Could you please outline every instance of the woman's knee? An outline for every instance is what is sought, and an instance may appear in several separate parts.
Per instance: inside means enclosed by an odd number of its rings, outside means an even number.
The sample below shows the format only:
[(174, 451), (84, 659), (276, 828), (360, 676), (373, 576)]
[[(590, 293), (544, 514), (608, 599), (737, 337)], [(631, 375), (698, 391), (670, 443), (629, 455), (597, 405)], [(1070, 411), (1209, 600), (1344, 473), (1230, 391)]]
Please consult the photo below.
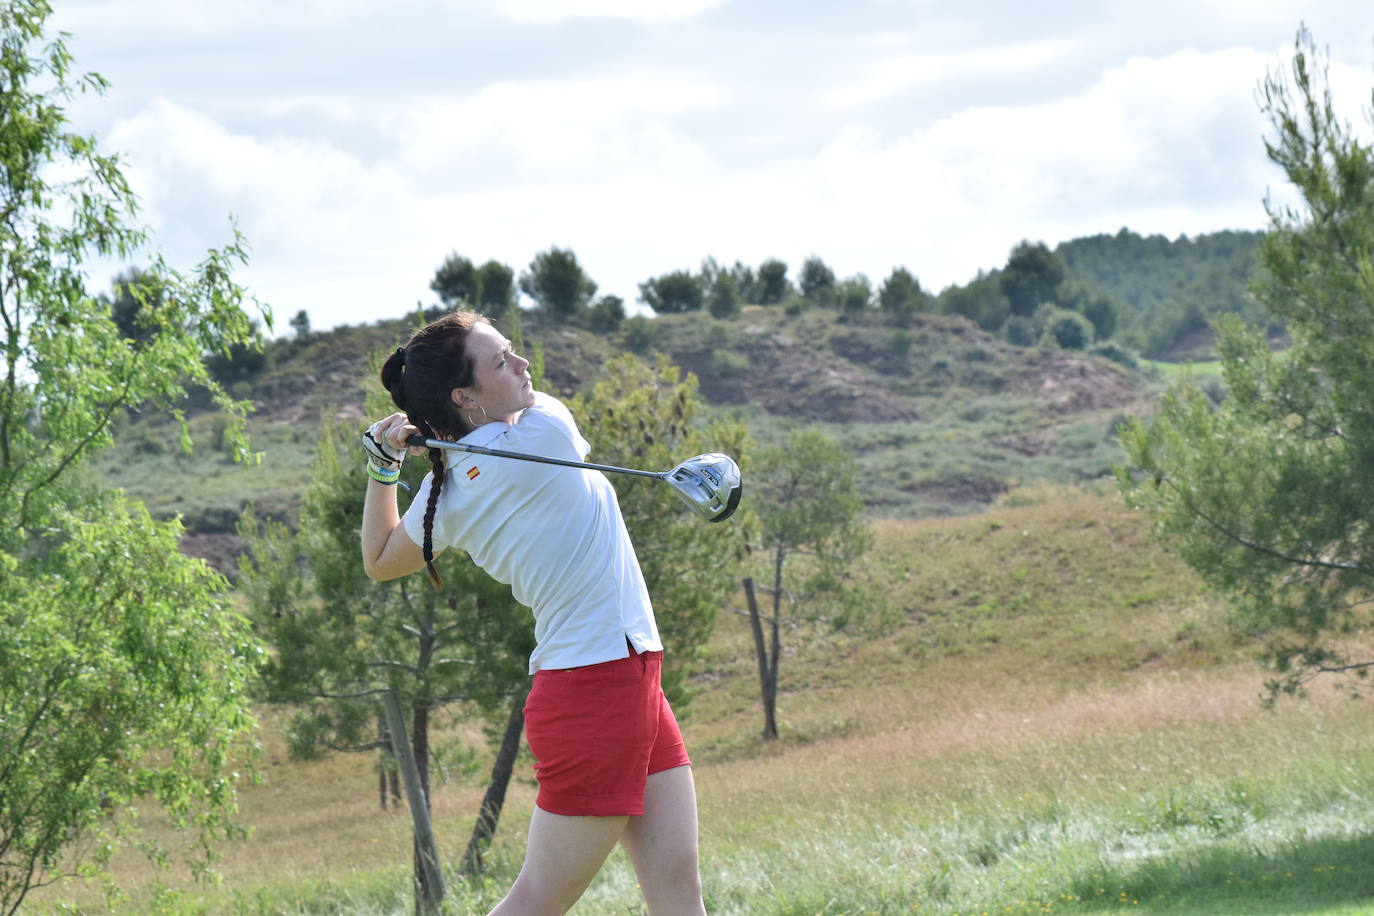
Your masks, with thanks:
[(563, 887), (556, 887), (523, 874), (518, 877), (499, 906), (491, 912), (493, 916), (560, 916), (568, 911), (580, 897), (581, 889), (574, 890)]

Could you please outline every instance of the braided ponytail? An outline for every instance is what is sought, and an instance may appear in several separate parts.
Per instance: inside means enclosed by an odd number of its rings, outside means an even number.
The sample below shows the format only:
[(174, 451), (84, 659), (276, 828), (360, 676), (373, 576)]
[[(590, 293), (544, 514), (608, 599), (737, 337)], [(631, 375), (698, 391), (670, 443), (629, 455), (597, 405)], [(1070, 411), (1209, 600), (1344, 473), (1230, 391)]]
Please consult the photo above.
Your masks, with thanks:
[[(436, 590), (442, 589), (443, 582), (433, 562), (433, 552), (432, 537), (433, 522), (440, 494), (446, 479), (446, 469), (440, 449), (431, 448), (428, 453), (431, 464), (432, 478), (423, 523), (423, 556), (429, 580)], [(433, 433), (428, 424), (416, 424), (428, 438), (433, 438)]]
[[(466, 352), (467, 335), (476, 324), (488, 320), (474, 312), (462, 311), (447, 314), (427, 325), (411, 337), (406, 346), (398, 349), (383, 363), (380, 373), (381, 381), (398, 409), (405, 412), (410, 422), (428, 438), (459, 438), (474, 429), (449, 397), (453, 389), (473, 385), (474, 364)], [(446, 470), (441, 449), (429, 449), (432, 474), (431, 485), (424, 517), (423, 555), (428, 578), (436, 589), (442, 588), (442, 580), (433, 562), (433, 525), (440, 494), (446, 481)]]

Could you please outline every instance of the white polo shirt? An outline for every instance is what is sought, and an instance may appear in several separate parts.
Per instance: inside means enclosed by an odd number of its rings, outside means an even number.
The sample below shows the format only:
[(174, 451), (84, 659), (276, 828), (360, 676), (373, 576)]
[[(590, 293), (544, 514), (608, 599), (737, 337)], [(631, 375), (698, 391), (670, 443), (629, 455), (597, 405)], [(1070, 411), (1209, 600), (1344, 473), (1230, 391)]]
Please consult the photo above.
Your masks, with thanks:
[[(639, 652), (662, 650), (648, 592), (611, 483), (599, 471), (448, 451), (444, 453), (447, 471), (431, 529), (434, 553), (451, 546), (463, 549), (492, 577), (511, 586), (514, 598), (534, 610), (536, 646), (528, 670), (577, 667), (627, 657), (627, 639)], [(493, 421), (461, 438), (463, 444), (582, 461), (591, 450), (566, 407), (554, 397), (537, 391), (534, 405), (522, 412), (514, 426)], [(423, 545), (423, 524), (433, 475), (427, 475), (403, 517), (404, 529), (417, 545)]]

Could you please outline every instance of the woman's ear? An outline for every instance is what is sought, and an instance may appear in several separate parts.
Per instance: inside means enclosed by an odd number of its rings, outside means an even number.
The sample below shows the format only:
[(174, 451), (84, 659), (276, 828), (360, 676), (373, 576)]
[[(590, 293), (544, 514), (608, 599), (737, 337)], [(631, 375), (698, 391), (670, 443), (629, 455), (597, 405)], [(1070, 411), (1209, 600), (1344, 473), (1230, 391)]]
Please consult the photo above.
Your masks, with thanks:
[(461, 388), (455, 388), (451, 390), (450, 396), (453, 404), (460, 410), (470, 408), (474, 403), (470, 396)]

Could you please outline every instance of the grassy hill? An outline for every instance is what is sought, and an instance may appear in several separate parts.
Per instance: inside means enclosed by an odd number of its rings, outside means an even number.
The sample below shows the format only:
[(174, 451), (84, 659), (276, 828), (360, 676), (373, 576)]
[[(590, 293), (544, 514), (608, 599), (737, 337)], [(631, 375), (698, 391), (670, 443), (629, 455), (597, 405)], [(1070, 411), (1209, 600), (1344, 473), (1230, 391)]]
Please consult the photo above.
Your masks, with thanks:
[[(702, 314), (664, 316), (654, 320), (649, 344), (627, 330), (605, 335), (574, 327), (541, 325), (536, 316), (526, 317), (526, 347), (542, 349), (550, 388), (568, 397), (596, 380), (607, 357), (637, 345), (645, 359), (661, 352), (699, 378), (701, 394), (712, 410), (744, 416), (755, 440), (766, 444), (797, 425), (820, 425), (858, 458), (864, 497), (873, 518), (907, 518), (980, 512), (1002, 493), (1029, 483), (1074, 483), (1102, 478), (1120, 457), (1113, 430), (1125, 415), (1146, 410), (1155, 376), (1075, 351), (1014, 347), (957, 316), (917, 314), (904, 327), (891, 327), (878, 316), (842, 319), (836, 312), (818, 309), (791, 316), (781, 308), (751, 307), (735, 320), (719, 321)], [(363, 425), (364, 392), (377, 384), (369, 360), (403, 342), (416, 323), (404, 318), (272, 342), (259, 366), (229, 381), (235, 395), (252, 400), (256, 408), (250, 424), (255, 447), (266, 455), (260, 467), (236, 467), (218, 446), (224, 422), (214, 414), (190, 412), (198, 451), (182, 455), (166, 419), (128, 417), (119, 434), (119, 447), (95, 462), (99, 474), (144, 501), (157, 516), (181, 515), (187, 527), (186, 549), (227, 569), (238, 547), (233, 524), (245, 503), (254, 502), (260, 514), (294, 521), (309, 478), (314, 438), (327, 420)]]
[[(781, 740), (764, 743), (747, 623), (723, 613), (684, 722), (699, 787), (704, 882), (712, 914), (1108, 914), (1349, 914), (1374, 912), (1374, 850), (1372, 706), (1342, 699), (1322, 684), (1310, 699), (1263, 710), (1250, 646), (1225, 630), (1218, 601), (1149, 537), (1145, 522), (1111, 495), (1040, 488), (1017, 491), (977, 517), (880, 521), (862, 574), (904, 610), (892, 631), (865, 637), (792, 631), (782, 665)], [(223, 850), (222, 885), (162, 896), (168, 913), (398, 915), (407, 912), (409, 845), (405, 816), (378, 811), (372, 756), (356, 754), (301, 764), (287, 759), (274, 712), (267, 712), (262, 784), (244, 791), (242, 810), (252, 838)], [(528, 760), (522, 758), (485, 881), (450, 880), (454, 913), (482, 912), (503, 894), (518, 867), (533, 793)], [(486, 755), (464, 768), (440, 741), (447, 777), (434, 791), (440, 853), (459, 858), (481, 796)], [(590, 916), (641, 912), (628, 863), (618, 851), (574, 913)], [(158, 875), (129, 853), (115, 865), (134, 896), (119, 912), (150, 912), (155, 880), (187, 886), (175, 870)], [(48, 913), (60, 897), (90, 911), (105, 909), (96, 891), (67, 885), (43, 892), (32, 910)], [(476, 738), (477, 726), (459, 721), (444, 734)]]

